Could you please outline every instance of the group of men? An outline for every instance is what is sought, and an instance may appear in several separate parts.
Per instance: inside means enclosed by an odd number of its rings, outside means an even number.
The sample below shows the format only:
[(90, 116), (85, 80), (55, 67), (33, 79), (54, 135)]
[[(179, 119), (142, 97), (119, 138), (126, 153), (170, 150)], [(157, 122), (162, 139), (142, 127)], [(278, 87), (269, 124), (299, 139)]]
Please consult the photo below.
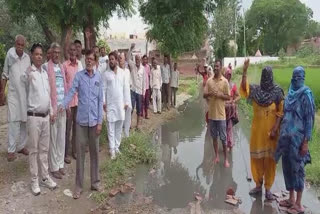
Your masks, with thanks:
[[(7, 101), (8, 105), (8, 162), (16, 160), (16, 152), (29, 156), (31, 179), (31, 190), (34, 195), (40, 195), (40, 185), (54, 190), (58, 184), (48, 175), (61, 180), (66, 173), (64, 164), (70, 164), (72, 156), (76, 161), (76, 185), (73, 196), (76, 200), (80, 197), (83, 187), (85, 151), (89, 149), (90, 157), (91, 190), (99, 191), (99, 137), (101, 133), (105, 112), (111, 160), (120, 154), (120, 146), (123, 132), (128, 138), (131, 126), (131, 118), (134, 108), (136, 108), (137, 118), (136, 129), (141, 123), (141, 117), (148, 118), (149, 101), (152, 95), (154, 113), (161, 113), (161, 100), (164, 100), (164, 105), (168, 109), (169, 87), (172, 87), (172, 91), (177, 92), (179, 75), (176, 62), (173, 69), (168, 56), (164, 56), (164, 65), (160, 67), (156, 59), (151, 59), (153, 64), (149, 65), (147, 56), (135, 55), (135, 61), (132, 60), (132, 52), (136, 45), (132, 44), (127, 54), (114, 51), (107, 56), (105, 48), (96, 46), (91, 50), (87, 50), (83, 56), (82, 43), (77, 39), (67, 47), (65, 55), (67, 59), (61, 64), (61, 53), (62, 49), (58, 43), (52, 43), (46, 54), (46, 61), (43, 65), (44, 51), (41, 44), (33, 44), (29, 55), (24, 52), (26, 41), (25, 37), (17, 34), (14, 46), (7, 53), (1, 80), (0, 100), (4, 102), (5, 96), (4, 92), (8, 81)], [(175, 92), (174, 96), (173, 106), (175, 104)]]

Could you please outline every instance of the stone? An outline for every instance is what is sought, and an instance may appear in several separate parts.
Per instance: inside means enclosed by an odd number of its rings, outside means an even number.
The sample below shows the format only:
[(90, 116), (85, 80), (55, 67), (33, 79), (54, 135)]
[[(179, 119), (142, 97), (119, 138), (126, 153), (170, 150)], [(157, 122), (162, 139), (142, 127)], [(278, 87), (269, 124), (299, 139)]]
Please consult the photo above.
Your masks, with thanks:
[(116, 196), (119, 192), (119, 189), (117, 188), (112, 189), (109, 193), (109, 196), (112, 197)]
[(63, 191), (64, 195), (65, 195), (69, 197), (73, 197), (73, 195), (70, 189), (66, 189)]

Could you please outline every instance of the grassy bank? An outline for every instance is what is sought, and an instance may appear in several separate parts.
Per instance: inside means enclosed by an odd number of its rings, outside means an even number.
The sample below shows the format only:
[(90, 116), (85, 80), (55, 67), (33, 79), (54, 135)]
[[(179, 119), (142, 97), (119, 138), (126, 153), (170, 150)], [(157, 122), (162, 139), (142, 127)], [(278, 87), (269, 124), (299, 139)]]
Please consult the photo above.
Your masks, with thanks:
[(196, 77), (184, 77), (182, 76), (179, 81), (179, 85), (178, 94), (179, 94), (183, 93), (188, 94), (194, 97), (197, 97), (199, 90), (198, 91), (198, 86), (197, 82)]
[(134, 170), (138, 164), (150, 164), (155, 163), (156, 159), (156, 149), (154, 145), (152, 145), (150, 135), (140, 132), (132, 132), (130, 137), (122, 140), (120, 149), (122, 153), (116, 160), (112, 160), (108, 159), (107, 161), (103, 163), (100, 169), (101, 174), (103, 183), (103, 187), (104, 191), (93, 195), (93, 199), (99, 203), (103, 202), (108, 196), (111, 189), (116, 186), (126, 183), (127, 178), (134, 174)]
[[(319, 120), (316, 120), (312, 140), (309, 144), (309, 148), (311, 153), (312, 159), (312, 163), (306, 167), (306, 176), (307, 180), (316, 185), (320, 185), (320, 131), (320, 124)], [(274, 62), (270, 63), (273, 67), (275, 81), (284, 89), (285, 93), (287, 93), (291, 78), (294, 67), (298, 65), (297, 63), (285, 64), (277, 64)], [(319, 79), (320, 75), (320, 68), (312, 68), (310, 67), (306, 69), (306, 84), (312, 89), (316, 102), (317, 108), (320, 109), (320, 97), (316, 95), (320, 95), (320, 86), (317, 80)], [(248, 79), (250, 83), (254, 83), (259, 84), (261, 73), (262, 68), (269, 63), (264, 63), (266, 64), (251, 65), (248, 71)], [(246, 117), (251, 121), (253, 116), (253, 110), (251, 105), (244, 99), (242, 99), (239, 104), (239, 108), (243, 111)], [(237, 85), (240, 85), (242, 70), (238, 69), (235, 73), (234, 77), (234, 81), (237, 82)]]
[[(123, 153), (115, 160), (108, 159), (101, 165), (100, 170), (102, 180), (103, 192), (93, 194), (92, 198), (99, 203), (104, 202), (109, 196), (110, 191), (114, 188), (120, 186), (129, 180), (127, 178), (134, 176), (137, 165), (144, 164), (149, 164), (151, 168), (156, 161), (157, 145), (153, 145), (151, 137), (153, 130), (163, 122), (174, 118), (167, 119), (169, 115), (174, 115), (169, 112), (165, 112), (160, 116), (156, 116), (150, 113), (151, 118), (147, 121), (142, 121), (147, 125), (149, 121), (148, 127), (144, 126), (141, 126), (141, 131), (137, 132), (131, 132), (130, 137), (122, 140), (120, 150)], [(188, 77), (181, 77), (180, 80), (178, 94), (187, 94), (193, 97), (197, 97), (199, 93), (196, 78)], [(107, 144), (107, 134), (106, 123), (103, 124), (102, 133), (100, 139), (101, 144)]]
[(315, 129), (313, 133), (312, 141), (310, 142), (309, 143), (309, 149), (311, 154), (312, 160), (312, 164), (309, 164), (306, 168), (306, 176), (307, 180), (314, 184), (318, 186), (320, 186), (320, 142), (320, 133)]

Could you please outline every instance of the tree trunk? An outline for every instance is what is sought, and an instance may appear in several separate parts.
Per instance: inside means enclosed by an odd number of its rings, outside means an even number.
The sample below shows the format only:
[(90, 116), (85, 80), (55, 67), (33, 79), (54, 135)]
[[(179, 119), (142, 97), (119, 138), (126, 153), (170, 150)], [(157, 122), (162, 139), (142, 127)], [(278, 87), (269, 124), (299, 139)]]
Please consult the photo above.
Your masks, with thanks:
[(96, 41), (96, 35), (94, 21), (90, 12), (88, 15), (88, 21), (84, 24), (83, 29), (84, 38), (85, 44), (85, 50), (89, 50), (93, 48), (94, 45), (95, 47)]
[(61, 37), (60, 44), (62, 48), (63, 55), (65, 60), (69, 59), (68, 50), (68, 46), (69, 46), (71, 42), (72, 32), (72, 26), (70, 25), (61, 25), (61, 33), (62, 31)]
[(39, 22), (46, 37), (46, 39), (50, 44), (57, 41), (57, 39), (53, 32), (51, 30), (48, 26), (48, 23), (44, 22), (42, 18), (40, 18), (36, 17), (38, 22)]

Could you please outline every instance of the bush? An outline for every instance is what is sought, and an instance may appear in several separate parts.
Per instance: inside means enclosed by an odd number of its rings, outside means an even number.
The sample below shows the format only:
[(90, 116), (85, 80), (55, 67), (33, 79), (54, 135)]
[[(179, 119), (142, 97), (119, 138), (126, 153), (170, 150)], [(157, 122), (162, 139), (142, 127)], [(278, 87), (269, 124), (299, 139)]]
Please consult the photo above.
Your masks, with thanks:
[(2, 73), (4, 62), (6, 54), (5, 47), (5, 45), (0, 43), (0, 73)]
[(304, 45), (306, 46), (303, 46), (297, 51), (296, 56), (301, 58), (305, 58), (310, 56), (317, 55), (319, 54), (319, 50), (315, 49), (313, 46), (309, 45)]
[(97, 44), (97, 45), (99, 48), (104, 47), (105, 47), (107, 55), (109, 52), (110, 54), (111, 49), (107, 42), (104, 40), (100, 39)]
[(284, 60), (284, 59), (286, 55), (286, 53), (284, 49), (285, 48), (281, 48), (278, 53), (278, 55), (280, 59), (280, 60)]

